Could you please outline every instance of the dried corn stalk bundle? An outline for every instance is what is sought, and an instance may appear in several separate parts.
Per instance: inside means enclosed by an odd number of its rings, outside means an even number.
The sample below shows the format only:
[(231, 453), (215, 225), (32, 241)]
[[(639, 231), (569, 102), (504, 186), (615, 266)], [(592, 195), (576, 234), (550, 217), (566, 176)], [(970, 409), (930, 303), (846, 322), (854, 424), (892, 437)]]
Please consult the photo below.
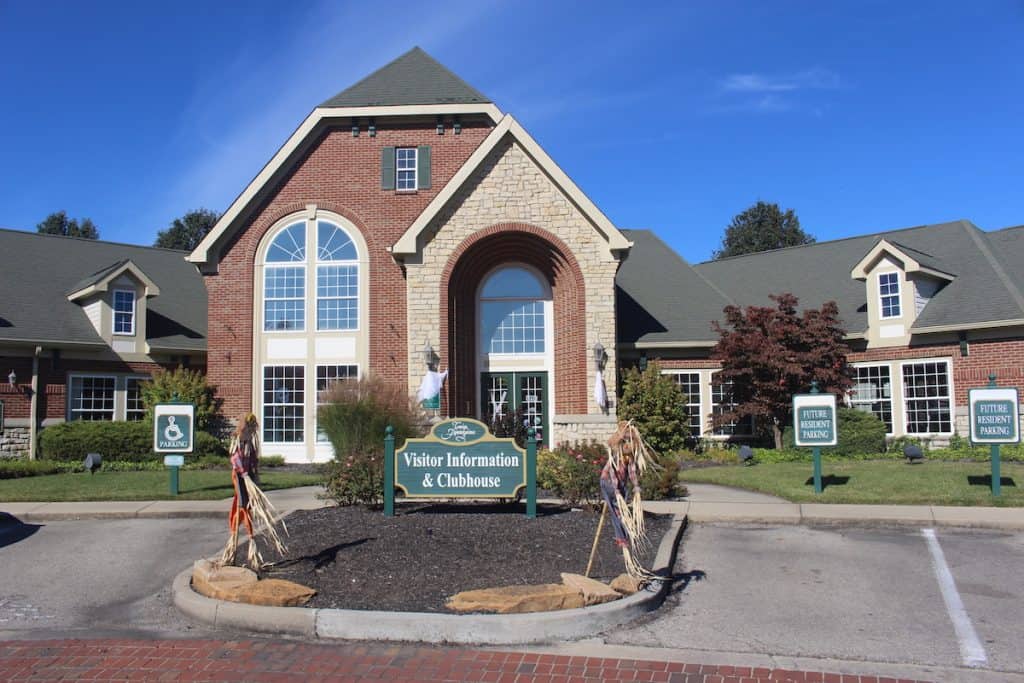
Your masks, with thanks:
[(634, 423), (630, 420), (621, 422), (609, 440), (609, 459), (601, 473), (601, 490), (606, 504), (611, 511), (616, 543), (622, 548), (626, 572), (645, 583), (657, 578), (635, 559), (635, 554), (649, 548), (650, 542), (646, 534), (640, 478), (650, 468), (658, 468), (654, 451), (644, 440)]

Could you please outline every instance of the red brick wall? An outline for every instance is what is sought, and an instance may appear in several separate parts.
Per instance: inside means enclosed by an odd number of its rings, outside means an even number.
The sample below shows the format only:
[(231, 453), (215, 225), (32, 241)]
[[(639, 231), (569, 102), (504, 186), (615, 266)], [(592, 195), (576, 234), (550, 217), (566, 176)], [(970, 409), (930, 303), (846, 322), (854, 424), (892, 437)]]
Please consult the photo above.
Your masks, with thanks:
[[(353, 138), (349, 127), (328, 129), (317, 141), (222, 252), (218, 274), (205, 277), (209, 301), (208, 350), (209, 377), (223, 399), (226, 417), (250, 410), (253, 334), (253, 270), (255, 254), (261, 238), (276, 221), (311, 204), (347, 217), (360, 231), (369, 248), (369, 300), (370, 372), (404, 385), (407, 381), (408, 345), (404, 273), (387, 252), (490, 132), (491, 125), (464, 123), (461, 135), (454, 135), (449, 125), (443, 136), (436, 135), (436, 118), (414, 125), (389, 126), (378, 118), (376, 138), (370, 138), (364, 128), (358, 138)], [(414, 146), (431, 145), (432, 167), (431, 189), (400, 193), (380, 188), (381, 149), (386, 146)]]

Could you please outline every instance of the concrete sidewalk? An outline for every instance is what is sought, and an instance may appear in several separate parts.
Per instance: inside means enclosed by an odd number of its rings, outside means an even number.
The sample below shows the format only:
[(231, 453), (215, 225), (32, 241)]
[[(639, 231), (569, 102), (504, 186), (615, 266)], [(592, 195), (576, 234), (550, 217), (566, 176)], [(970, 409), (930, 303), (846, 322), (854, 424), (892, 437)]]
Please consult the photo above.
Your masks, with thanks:
[[(849, 524), (864, 523), (954, 526), (981, 528), (1024, 529), (1024, 508), (975, 507), (915, 505), (865, 505), (793, 503), (769, 495), (707, 484), (688, 484), (689, 495), (681, 500), (648, 502), (645, 507), (651, 511), (687, 516), (693, 522), (792, 524)], [(227, 514), (231, 499), (215, 501), (162, 500), (158, 501), (68, 502), (50, 503), (44, 502), (0, 503), (0, 517), (5, 513), (24, 522), (105, 518), (219, 517)], [(281, 513), (319, 508), (332, 504), (318, 498), (321, 487), (311, 486), (269, 492), (268, 496)]]

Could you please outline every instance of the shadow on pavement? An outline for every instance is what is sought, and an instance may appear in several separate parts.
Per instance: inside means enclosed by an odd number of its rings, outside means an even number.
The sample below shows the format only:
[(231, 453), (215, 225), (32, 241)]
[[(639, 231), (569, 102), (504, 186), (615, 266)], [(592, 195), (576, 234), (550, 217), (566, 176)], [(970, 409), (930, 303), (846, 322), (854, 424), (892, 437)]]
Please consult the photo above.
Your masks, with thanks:
[(27, 524), (6, 513), (0, 512), (0, 548), (17, 543), (33, 535), (41, 528), (46, 525)]

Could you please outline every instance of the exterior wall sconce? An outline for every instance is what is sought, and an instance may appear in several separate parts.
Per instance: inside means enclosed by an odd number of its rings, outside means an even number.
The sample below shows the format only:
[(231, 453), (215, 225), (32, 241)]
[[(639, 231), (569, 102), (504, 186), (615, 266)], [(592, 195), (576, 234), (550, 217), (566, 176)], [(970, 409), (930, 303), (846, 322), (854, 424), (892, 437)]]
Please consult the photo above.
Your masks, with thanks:
[(461, 134), (462, 128), (460, 118), (456, 117), (453, 123), (453, 131), (455, 135)]
[(435, 362), (435, 352), (428, 340), (425, 340), (424, 346), (422, 350), (422, 354), (424, 362), (428, 370), (432, 370)]
[(596, 342), (593, 348), (593, 359), (597, 370), (603, 370), (607, 357), (604, 346), (600, 342)]
[(436, 129), (437, 135), (444, 135), (444, 124), (443, 119), (440, 115), (437, 119)]
[(376, 132), (375, 120), (371, 118), (369, 121), (368, 130), (368, 135), (372, 138), (376, 137)]
[(966, 332), (959, 332), (959, 347), (960, 353), (962, 357), (969, 357), (969, 345)]
[(9, 386), (13, 388), (17, 385), (17, 377), (15, 372), (13, 368), (7, 377)]
[(642, 352), (639, 358), (638, 363), (638, 367), (641, 372), (645, 371), (648, 365), (648, 358), (646, 352)]
[(359, 136), (360, 129), (359, 128), (358, 119), (353, 119), (351, 129), (353, 139)]

